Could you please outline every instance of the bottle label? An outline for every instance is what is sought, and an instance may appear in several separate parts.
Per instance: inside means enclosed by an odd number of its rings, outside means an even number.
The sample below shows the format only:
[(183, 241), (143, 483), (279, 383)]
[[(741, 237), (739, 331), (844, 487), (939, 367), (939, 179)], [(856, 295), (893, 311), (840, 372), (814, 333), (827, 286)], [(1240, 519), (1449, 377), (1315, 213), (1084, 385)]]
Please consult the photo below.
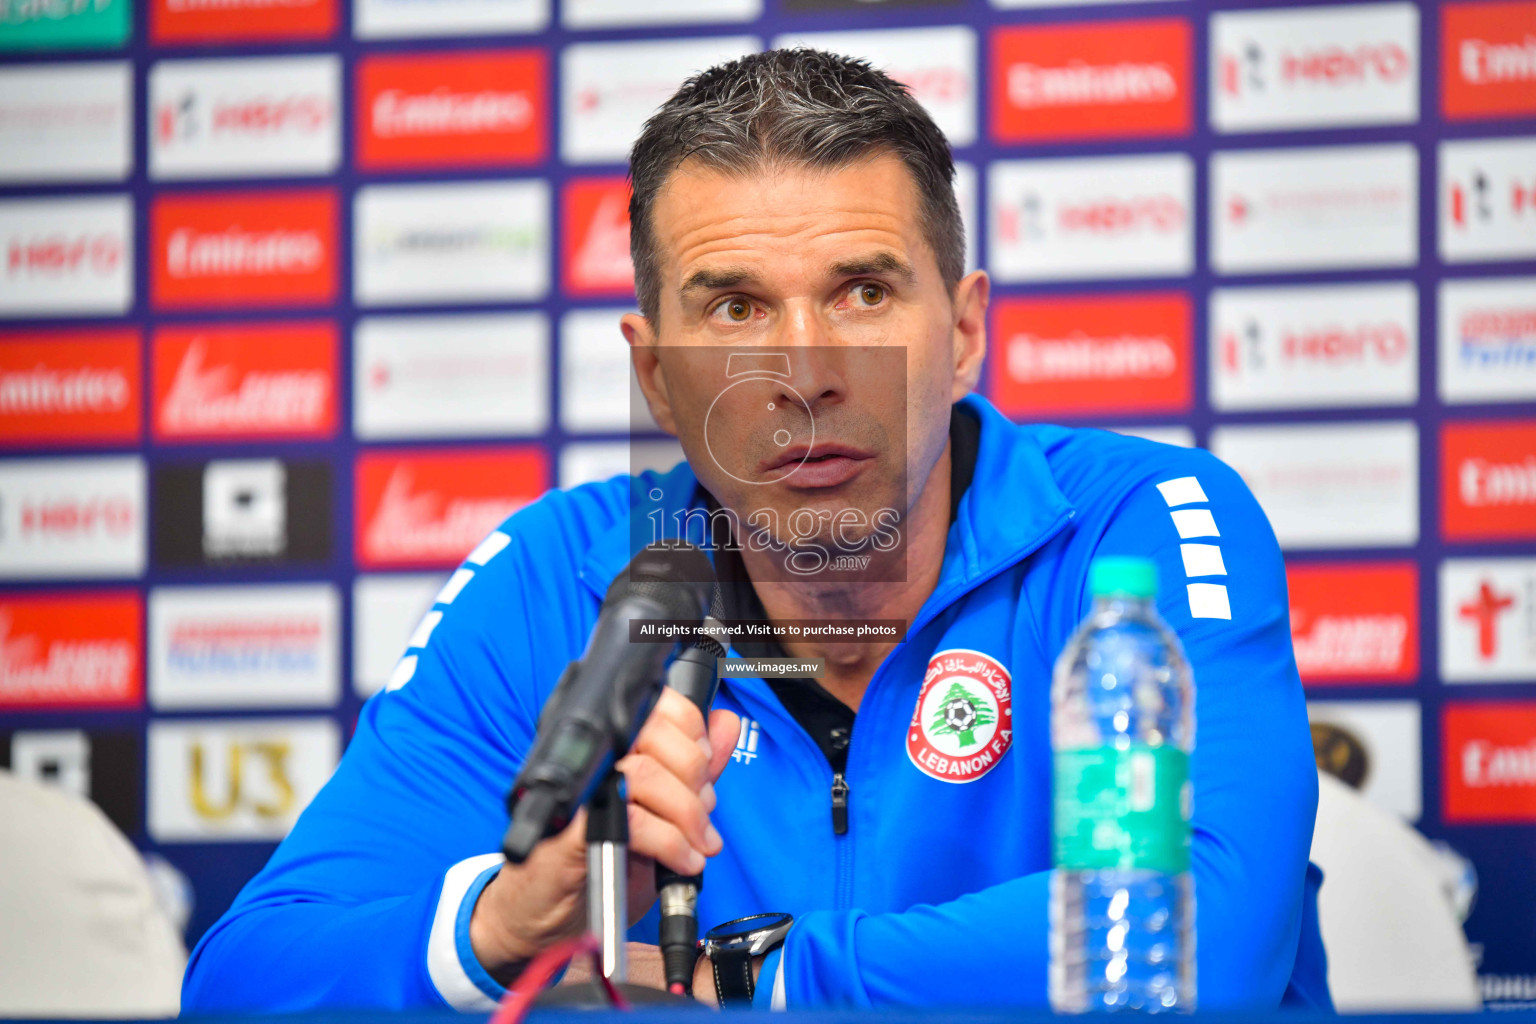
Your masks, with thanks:
[(1053, 855), (1055, 867), (1071, 870), (1144, 869), (1178, 874), (1189, 869), (1190, 819), (1189, 754), (1176, 748), (1136, 746), (1123, 750), (1107, 746), (1054, 753)]

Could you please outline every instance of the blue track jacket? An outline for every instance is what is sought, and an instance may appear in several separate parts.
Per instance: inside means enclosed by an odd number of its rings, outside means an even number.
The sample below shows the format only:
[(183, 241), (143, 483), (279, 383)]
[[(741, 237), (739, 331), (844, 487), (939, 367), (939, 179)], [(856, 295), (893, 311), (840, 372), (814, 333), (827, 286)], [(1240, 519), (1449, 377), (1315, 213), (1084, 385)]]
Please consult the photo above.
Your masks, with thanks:
[[(848, 754), (849, 830), (835, 837), (830, 820), (831, 770), (823, 754), (760, 679), (724, 680), (717, 703), (743, 716), (742, 740), (719, 781), (714, 821), (726, 846), (710, 863), (698, 913), (703, 927), (758, 911), (790, 911), (798, 920), (759, 994), (789, 1008), (907, 1004), (1045, 1005), (1047, 970), (1047, 885), (1050, 862), (1050, 685), (1053, 662), (1091, 606), (1087, 566), (1098, 555), (1150, 556), (1160, 571), (1159, 612), (1182, 638), (1197, 684), (1193, 863), (1198, 907), (1198, 978), (1200, 1007), (1330, 1006), (1315, 907), (1320, 874), (1307, 863), (1318, 790), (1303, 697), (1290, 642), (1285, 570), (1268, 521), (1237, 474), (1210, 454), (1094, 430), (1015, 425), (975, 395), (964, 400), (982, 423), (975, 473), (949, 532), (940, 578), (907, 635), (874, 674), (860, 707)], [(474, 960), (467, 927), (477, 895), (498, 868), (506, 792), (534, 738), (536, 718), (566, 664), (581, 654), (608, 584), (631, 557), (630, 502), (660, 487), (668, 511), (703, 506), (694, 475), (685, 463), (671, 471), (552, 492), (515, 515), (480, 544), (442, 590), (386, 689), (368, 701), (340, 766), (267, 865), (193, 951), (183, 990), (184, 1011), (290, 1011), (322, 1007), (452, 1007), (486, 1011), (503, 991)], [(992, 736), (990, 761), (942, 758), (930, 743), (920, 769), (914, 712), (930, 663), (942, 656), (1011, 700), (1010, 713)], [(632, 940), (656, 942), (655, 909), (630, 934)]]

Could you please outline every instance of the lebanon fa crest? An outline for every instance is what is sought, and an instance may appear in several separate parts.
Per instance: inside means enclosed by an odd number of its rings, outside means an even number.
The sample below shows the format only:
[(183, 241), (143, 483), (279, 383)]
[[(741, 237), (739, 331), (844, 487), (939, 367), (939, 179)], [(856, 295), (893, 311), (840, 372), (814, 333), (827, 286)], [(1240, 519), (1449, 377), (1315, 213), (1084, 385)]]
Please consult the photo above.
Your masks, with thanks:
[(973, 650), (953, 649), (937, 653), (930, 660), (908, 731), (906, 748), (913, 765), (931, 777), (946, 782), (961, 783), (975, 780), (994, 768), (1011, 746), (1014, 728), (1011, 704), (1011, 677), (1007, 670), (991, 657)]

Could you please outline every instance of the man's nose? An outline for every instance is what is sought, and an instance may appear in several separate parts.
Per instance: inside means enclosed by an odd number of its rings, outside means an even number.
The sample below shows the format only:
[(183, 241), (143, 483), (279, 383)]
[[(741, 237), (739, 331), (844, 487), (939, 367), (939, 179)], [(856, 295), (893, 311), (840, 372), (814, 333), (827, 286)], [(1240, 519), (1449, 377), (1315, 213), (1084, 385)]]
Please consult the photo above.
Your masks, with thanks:
[[(813, 412), (822, 407), (841, 402), (847, 395), (848, 383), (845, 373), (845, 363), (815, 313), (807, 312), (786, 318), (784, 335), (780, 340), (790, 365), (790, 376), (787, 382)], [(784, 398), (791, 401), (795, 394), (785, 387)]]

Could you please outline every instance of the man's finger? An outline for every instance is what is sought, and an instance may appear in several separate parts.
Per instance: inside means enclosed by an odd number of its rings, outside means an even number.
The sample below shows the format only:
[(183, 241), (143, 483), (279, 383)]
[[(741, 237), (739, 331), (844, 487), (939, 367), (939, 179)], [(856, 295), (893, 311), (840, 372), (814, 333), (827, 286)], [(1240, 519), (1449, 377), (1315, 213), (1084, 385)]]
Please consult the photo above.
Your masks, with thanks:
[(691, 790), (697, 793), (708, 780), (711, 752), (705, 750), (700, 740), (691, 739), (671, 721), (661, 720), (638, 737), (630, 753), (650, 756), (678, 778)]
[(712, 783), (718, 779), (729, 761), (739, 739), (740, 719), (735, 713), (724, 709), (716, 709), (710, 714), (708, 738), (711, 748), (707, 779)]
[(674, 724), (691, 740), (697, 741), (705, 736), (705, 724), (703, 714), (695, 704), (689, 699), (670, 687), (664, 687), (647, 720), (647, 726), (658, 717)]
[(627, 796), (630, 804), (638, 804), (680, 829), (691, 845), (702, 853), (711, 854), (719, 850), (719, 837), (710, 824), (698, 791), (647, 754), (631, 754), (617, 764), (625, 777)]
[(650, 857), (685, 875), (697, 874), (704, 870), (707, 858), (692, 846), (676, 826), (658, 817), (641, 805), (631, 802), (628, 806), (631, 851), (637, 854)]

